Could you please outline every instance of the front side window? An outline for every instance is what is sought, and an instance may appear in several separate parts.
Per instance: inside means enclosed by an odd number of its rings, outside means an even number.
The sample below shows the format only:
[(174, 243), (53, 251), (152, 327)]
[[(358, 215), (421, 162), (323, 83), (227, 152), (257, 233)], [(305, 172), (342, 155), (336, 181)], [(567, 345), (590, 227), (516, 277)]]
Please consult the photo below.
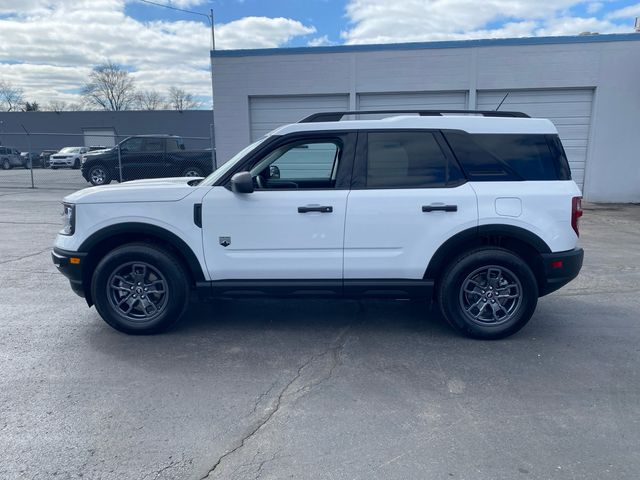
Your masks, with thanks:
[(301, 140), (289, 143), (277, 148), (256, 162), (250, 169), (258, 189), (268, 190), (277, 189), (319, 189), (334, 188), (338, 166), (342, 150), (342, 142), (337, 139), (327, 139), (325, 140)]
[(121, 150), (125, 150), (129, 152), (139, 152), (143, 150), (144, 138), (140, 137), (136, 137), (128, 139), (121, 144)]
[(442, 187), (461, 178), (461, 174), (455, 165), (450, 162), (438, 143), (433, 133), (422, 131), (396, 131), (394, 132), (369, 132), (367, 138), (367, 163), (366, 184), (367, 188), (425, 188)]

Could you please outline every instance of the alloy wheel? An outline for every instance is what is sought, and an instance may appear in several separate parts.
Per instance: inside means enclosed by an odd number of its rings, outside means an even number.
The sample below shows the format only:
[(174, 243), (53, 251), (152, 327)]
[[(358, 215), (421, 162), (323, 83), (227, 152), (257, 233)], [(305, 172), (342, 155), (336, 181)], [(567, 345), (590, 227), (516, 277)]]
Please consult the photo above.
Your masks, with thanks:
[(465, 316), (474, 323), (485, 326), (499, 325), (509, 321), (515, 316), (522, 302), (523, 294), (521, 283), (515, 274), (505, 267), (494, 265), (479, 268), (469, 274), (462, 283), (459, 298), (460, 306)]
[(169, 292), (167, 281), (160, 271), (146, 262), (128, 262), (115, 269), (107, 281), (107, 296), (111, 307), (121, 315), (132, 321), (139, 322), (147, 322), (159, 316), (166, 309)]

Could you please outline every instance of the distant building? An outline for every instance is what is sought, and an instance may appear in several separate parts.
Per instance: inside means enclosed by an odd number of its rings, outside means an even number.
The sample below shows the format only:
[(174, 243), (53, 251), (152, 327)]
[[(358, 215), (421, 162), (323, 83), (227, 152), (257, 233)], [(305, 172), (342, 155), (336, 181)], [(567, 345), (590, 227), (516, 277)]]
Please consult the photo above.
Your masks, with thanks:
[(281, 124), (293, 122), (313, 112), (340, 110), (403, 109), (495, 109), (504, 98), (501, 109), (522, 111), (531, 115), (549, 118), (555, 123), (565, 146), (576, 182), (583, 188), (585, 198), (592, 201), (640, 202), (640, 157), (638, 145), (640, 130), (640, 33), (625, 34), (459, 41), (443, 42), (253, 50), (213, 51), (217, 154), (219, 162), (223, 162), (249, 143)]
[(171, 110), (152, 111), (95, 111), (55, 112), (0, 112), (0, 143), (27, 152), (29, 148), (29, 142), (24, 129), (31, 133), (31, 150), (37, 152), (47, 149), (57, 149), (67, 146), (112, 146), (126, 136), (144, 134), (171, 134), (187, 137), (202, 137), (202, 140), (185, 139), (186, 148), (211, 148), (212, 114), (211, 110), (193, 110), (180, 112)]

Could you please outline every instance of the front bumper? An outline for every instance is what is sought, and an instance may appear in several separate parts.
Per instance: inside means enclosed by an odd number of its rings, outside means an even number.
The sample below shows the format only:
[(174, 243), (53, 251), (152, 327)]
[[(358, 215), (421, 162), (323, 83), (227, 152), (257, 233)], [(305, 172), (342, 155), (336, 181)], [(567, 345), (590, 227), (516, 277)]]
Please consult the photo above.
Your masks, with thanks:
[(557, 290), (576, 278), (580, 271), (583, 263), (584, 253), (583, 248), (576, 248), (572, 250), (541, 255), (545, 278), (540, 292), (540, 296), (546, 295)]
[(72, 290), (81, 297), (85, 298), (85, 291), (83, 279), (83, 270), (87, 254), (79, 252), (73, 252), (55, 247), (51, 253), (53, 263), (62, 274), (69, 279)]
[(49, 162), (51, 166), (72, 166), (74, 162), (74, 158), (56, 159), (52, 159), (51, 157)]

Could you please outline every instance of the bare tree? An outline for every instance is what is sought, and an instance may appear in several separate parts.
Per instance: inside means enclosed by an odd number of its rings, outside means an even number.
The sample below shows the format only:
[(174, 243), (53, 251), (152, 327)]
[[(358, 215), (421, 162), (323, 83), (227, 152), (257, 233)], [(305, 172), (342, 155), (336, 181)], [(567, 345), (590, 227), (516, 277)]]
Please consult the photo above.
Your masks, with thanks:
[(7, 81), (0, 80), (0, 110), (5, 111), (17, 111), (21, 109), (24, 103), (23, 96), (23, 90)]
[(72, 111), (80, 111), (88, 109), (81, 103), (70, 103), (60, 100), (52, 100), (43, 107), (41, 107), (41, 111), (51, 111), (55, 112)]
[(85, 84), (82, 90), (82, 94), (88, 105), (92, 105), (104, 110), (118, 111), (128, 109), (132, 104), (134, 100), (135, 88), (134, 82), (129, 73), (120, 66), (109, 61), (107, 63), (96, 66), (89, 75), (89, 82)]
[(28, 112), (33, 111), (40, 111), (41, 109), (39, 104), (35, 101), (31, 102), (27, 101), (24, 106), (24, 111)]
[(181, 111), (188, 110), (197, 109), (201, 107), (201, 102), (195, 99), (194, 95), (187, 92), (183, 89), (171, 86), (169, 90), (168, 95), (168, 107), (175, 110)]
[(135, 105), (137, 109), (144, 110), (158, 110), (163, 109), (166, 102), (162, 95), (158, 91), (154, 90), (142, 90), (135, 93)]

